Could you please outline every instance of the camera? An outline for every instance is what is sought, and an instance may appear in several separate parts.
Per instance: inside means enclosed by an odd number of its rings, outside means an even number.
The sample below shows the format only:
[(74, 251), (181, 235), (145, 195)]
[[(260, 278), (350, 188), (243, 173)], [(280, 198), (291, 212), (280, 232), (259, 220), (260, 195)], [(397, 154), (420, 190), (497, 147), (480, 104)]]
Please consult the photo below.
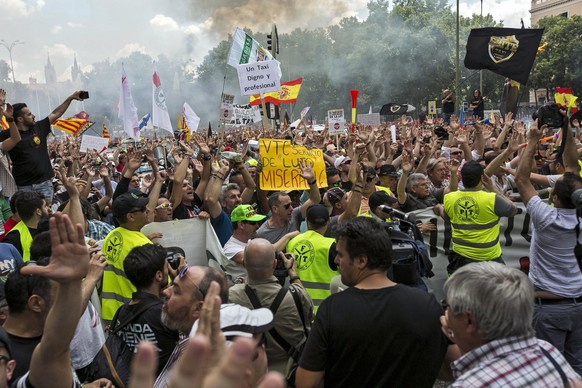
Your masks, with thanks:
[(169, 248), (166, 248), (166, 259), (169, 264), (173, 270), (177, 270), (179, 268), (180, 260), (181, 257), (185, 257), (185, 253), (184, 252), (181, 248), (177, 247), (173, 247)]
[(562, 114), (559, 107), (555, 103), (551, 103), (540, 107), (537, 111), (532, 114), (532, 118), (538, 121), (538, 128), (540, 128), (544, 125), (548, 125), (548, 127), (553, 128), (561, 128), (564, 124), (565, 117)]
[(89, 92), (87, 91), (81, 91), (79, 94), (79, 98), (84, 100), (85, 99), (89, 99)]
[[(287, 277), (288, 275), (288, 271), (285, 266), (284, 262), (280, 255), (280, 251), (276, 251), (275, 254), (277, 262), (274, 272), (274, 276), (280, 279), (283, 278), (283, 279)], [(285, 257), (292, 260), (294, 259), (293, 255), (289, 253), (285, 253)]]

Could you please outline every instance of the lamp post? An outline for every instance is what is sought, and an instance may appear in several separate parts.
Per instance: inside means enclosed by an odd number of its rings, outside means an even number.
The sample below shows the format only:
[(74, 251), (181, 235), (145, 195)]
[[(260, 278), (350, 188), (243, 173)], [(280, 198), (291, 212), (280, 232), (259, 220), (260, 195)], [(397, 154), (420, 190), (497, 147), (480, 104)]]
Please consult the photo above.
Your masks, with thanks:
[(8, 51), (9, 52), (10, 64), (11, 67), (13, 84), (15, 84), (15, 78), (13, 62), (12, 57), (12, 50), (16, 45), (20, 44), (24, 44), (24, 42), (19, 40), (17, 40), (9, 44), (4, 40), (0, 40), (0, 45), (4, 46)]
[[(479, 70), (479, 89), (481, 93), (482, 96), (483, 94), (483, 70)], [(483, 0), (481, 0), (480, 3), (481, 8), (480, 9), (480, 17), (481, 15), (480, 23), (480, 27), (483, 28)]]

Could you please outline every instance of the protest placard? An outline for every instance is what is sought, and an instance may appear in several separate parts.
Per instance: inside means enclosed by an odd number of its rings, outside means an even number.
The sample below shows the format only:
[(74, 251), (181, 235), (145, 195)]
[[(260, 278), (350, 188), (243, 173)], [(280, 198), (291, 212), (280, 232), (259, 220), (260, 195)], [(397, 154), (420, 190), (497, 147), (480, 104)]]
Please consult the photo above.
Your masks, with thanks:
[(328, 132), (330, 135), (343, 134), (344, 132), (344, 126), (345, 122), (344, 111), (343, 109), (336, 109), (332, 110), (328, 110)]
[(300, 176), (301, 171), (299, 165), (303, 161), (309, 163), (312, 167), (314, 172), (318, 187), (327, 187), (327, 182), (326, 171), (323, 157), (323, 153), (321, 149), (307, 149), (306, 147), (293, 145), (289, 140), (267, 139), (259, 139), (259, 149), (260, 159), (263, 167), (260, 177), (260, 186), (262, 190), (307, 190), (309, 187), (305, 179)]
[(366, 126), (370, 125), (371, 126), (379, 126), (380, 124), (380, 113), (374, 113), (370, 114), (358, 114), (357, 116), (357, 122)]
[(108, 148), (109, 139), (105, 138), (87, 135), (83, 135), (79, 151), (82, 152), (87, 152), (87, 150), (95, 150), (100, 152)]
[(234, 95), (230, 94), (222, 93), (221, 103), (220, 120), (225, 121), (230, 121), (231, 118), (233, 113), (233, 109)]
[(246, 95), (251, 95), (260, 93), (280, 91), (280, 77), (278, 73), (278, 65), (276, 61), (263, 61), (252, 64), (246, 64), (238, 65), (237, 69), (239, 80), (241, 94)]
[(431, 115), (436, 115), (437, 113), (436, 100), (429, 100), (428, 103), (428, 114)]

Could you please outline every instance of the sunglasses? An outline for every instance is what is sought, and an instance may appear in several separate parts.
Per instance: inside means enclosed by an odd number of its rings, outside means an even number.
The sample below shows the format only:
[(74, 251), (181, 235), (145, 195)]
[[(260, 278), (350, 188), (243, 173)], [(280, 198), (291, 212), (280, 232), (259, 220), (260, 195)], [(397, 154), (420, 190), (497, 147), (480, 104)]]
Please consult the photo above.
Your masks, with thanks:
[(254, 225), (255, 226), (260, 224), (260, 221), (253, 221), (245, 220), (241, 222), (251, 225)]
[(542, 161), (546, 159), (540, 155), (534, 155), (534, 159), (537, 161)]
[(292, 203), (288, 203), (284, 205), (283, 205), (286, 210), (288, 210), (292, 205)]
[(456, 152), (451, 152), (451, 156), (452, 155), (458, 156), (462, 154), (462, 151), (454, 151)]
[(189, 268), (187, 264), (185, 264), (179, 272), (177, 277), (181, 280), (186, 279), (190, 281), (202, 296), (201, 300), (205, 300), (206, 294), (197, 284), (195, 284), (193, 280), (186, 276), (187, 273)]
[(154, 209), (167, 209), (172, 207), (172, 203), (163, 203), (165, 204), (161, 204), (155, 207), (157, 208)]
[(376, 178), (375, 174), (374, 176), (367, 176), (366, 178), (366, 182), (369, 182), (367, 183), (371, 182), (376, 179)]

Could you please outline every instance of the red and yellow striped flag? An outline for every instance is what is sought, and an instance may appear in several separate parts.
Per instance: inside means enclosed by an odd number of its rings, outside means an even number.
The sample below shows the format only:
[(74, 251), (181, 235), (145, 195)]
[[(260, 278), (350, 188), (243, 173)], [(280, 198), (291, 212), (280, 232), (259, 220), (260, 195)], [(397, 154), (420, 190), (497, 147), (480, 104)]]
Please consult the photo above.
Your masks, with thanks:
[(102, 137), (108, 139), (110, 139), (110, 135), (105, 124), (103, 122), (102, 127)]
[(578, 111), (576, 103), (578, 97), (573, 95), (572, 88), (556, 87), (554, 98), (557, 105), (561, 108), (567, 110), (569, 115), (577, 112)]
[[(264, 93), (264, 101), (278, 105), (281, 104), (287, 104), (296, 103), (303, 79), (300, 78), (295, 80), (281, 83), (281, 87), (280, 91)], [(250, 95), (250, 105), (260, 105), (261, 103), (260, 95)]]
[(55, 127), (68, 134), (72, 135), (76, 137), (80, 136), (82, 133), (94, 124), (94, 122), (82, 119), (76, 118), (70, 118), (66, 119), (58, 119), (50, 125)]

